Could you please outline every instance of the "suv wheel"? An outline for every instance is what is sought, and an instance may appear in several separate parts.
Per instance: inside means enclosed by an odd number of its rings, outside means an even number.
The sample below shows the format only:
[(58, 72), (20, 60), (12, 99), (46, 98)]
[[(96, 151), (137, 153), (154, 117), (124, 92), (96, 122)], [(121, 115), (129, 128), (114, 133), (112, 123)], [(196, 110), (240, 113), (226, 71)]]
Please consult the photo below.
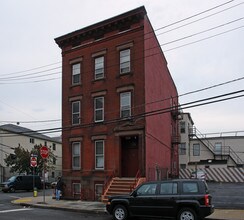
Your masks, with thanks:
[(113, 211), (113, 218), (116, 220), (123, 220), (127, 219), (128, 212), (127, 211), (126, 207), (122, 205), (119, 205), (115, 206), (115, 207)]
[(177, 220), (197, 220), (197, 218), (196, 214), (194, 210), (190, 208), (183, 208), (179, 211), (178, 215)]

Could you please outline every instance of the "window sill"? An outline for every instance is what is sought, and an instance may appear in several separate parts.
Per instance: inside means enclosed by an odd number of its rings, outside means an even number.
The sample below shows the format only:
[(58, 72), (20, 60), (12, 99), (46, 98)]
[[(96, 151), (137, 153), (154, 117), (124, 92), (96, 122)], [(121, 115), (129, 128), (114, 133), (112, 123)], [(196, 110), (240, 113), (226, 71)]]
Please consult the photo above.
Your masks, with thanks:
[(117, 74), (117, 78), (118, 78), (126, 76), (132, 76), (133, 74), (133, 72), (131, 71), (129, 72), (123, 73), (119, 73)]

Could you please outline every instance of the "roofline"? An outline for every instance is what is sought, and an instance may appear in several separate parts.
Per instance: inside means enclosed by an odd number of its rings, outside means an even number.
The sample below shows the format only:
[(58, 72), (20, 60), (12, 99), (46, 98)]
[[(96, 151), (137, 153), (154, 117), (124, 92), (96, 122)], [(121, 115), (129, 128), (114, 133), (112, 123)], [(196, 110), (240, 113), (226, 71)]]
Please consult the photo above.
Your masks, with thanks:
[(63, 40), (71, 38), (78, 35), (83, 34), (90, 31), (95, 29), (100, 28), (111, 23), (118, 21), (133, 15), (143, 13), (141, 14), (145, 15), (147, 14), (146, 10), (144, 6), (141, 6), (137, 8), (119, 15), (112, 17), (91, 25), (85, 27), (69, 33), (61, 36), (54, 39), (57, 44), (59, 45)]

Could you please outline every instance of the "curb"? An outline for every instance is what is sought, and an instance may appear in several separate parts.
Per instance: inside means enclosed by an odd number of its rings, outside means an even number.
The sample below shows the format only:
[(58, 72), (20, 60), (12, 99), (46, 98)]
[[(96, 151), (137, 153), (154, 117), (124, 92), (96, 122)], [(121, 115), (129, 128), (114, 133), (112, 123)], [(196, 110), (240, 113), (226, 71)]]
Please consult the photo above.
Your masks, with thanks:
[(23, 202), (17, 203), (16, 203), (12, 201), (11, 203), (15, 205), (25, 206), (32, 207), (40, 208), (45, 209), (50, 209), (57, 210), (70, 211), (82, 213), (95, 214), (99, 215), (100, 214), (104, 214), (108, 215), (109, 214), (105, 211), (107, 210), (91, 210), (79, 209), (66, 207), (64, 208), (65, 207), (60, 207), (55, 205), (51, 205), (47, 203), (46, 203), (47, 205), (39, 203), (40, 204), (32, 204)]

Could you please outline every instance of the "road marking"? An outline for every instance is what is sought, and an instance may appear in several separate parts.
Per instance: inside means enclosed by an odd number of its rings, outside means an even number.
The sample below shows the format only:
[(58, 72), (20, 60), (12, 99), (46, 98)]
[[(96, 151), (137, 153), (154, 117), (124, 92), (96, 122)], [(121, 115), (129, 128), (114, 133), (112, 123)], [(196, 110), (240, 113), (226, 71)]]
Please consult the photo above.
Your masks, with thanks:
[(5, 213), (12, 212), (25, 211), (29, 211), (34, 209), (30, 208), (25, 208), (23, 209), (18, 209), (4, 210), (0, 211), (0, 213)]

